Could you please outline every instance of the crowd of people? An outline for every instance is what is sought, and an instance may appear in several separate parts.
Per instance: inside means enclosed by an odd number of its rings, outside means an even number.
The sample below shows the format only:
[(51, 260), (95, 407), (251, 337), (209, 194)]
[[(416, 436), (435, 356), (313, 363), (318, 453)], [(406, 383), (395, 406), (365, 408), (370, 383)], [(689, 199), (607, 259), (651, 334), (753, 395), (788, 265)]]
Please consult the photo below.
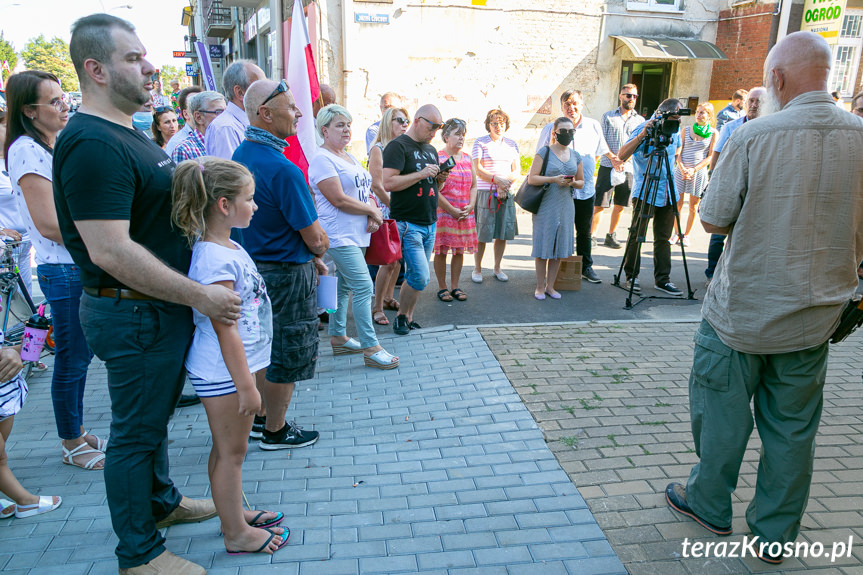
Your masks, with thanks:
[[(518, 144), (506, 136), (511, 118), (501, 109), (490, 110), (469, 154), (464, 149), (469, 126), (459, 118), (444, 119), (434, 104), (423, 104), (411, 115), (396, 93), (381, 96), (381, 117), (367, 132), (368, 167), (350, 152), (352, 117), (327, 86), (313, 112), (319, 148), (303, 167), (289, 160), (301, 114), (286, 81), (271, 81), (253, 61), (236, 61), (225, 69), (222, 93), (175, 85), (170, 99), (152, 84), (153, 69), (131, 23), (100, 13), (75, 22), (70, 50), (83, 93), (83, 105), (72, 119), (56, 76), (32, 70), (13, 75), (7, 85), (8, 110), (0, 112), (0, 128), (9, 181), (0, 180), (1, 233), (20, 242), (22, 270), (34, 247), (40, 286), (52, 309), (56, 343), (52, 398), (63, 463), (90, 471), (103, 470), (121, 573), (202, 573), (204, 569), (167, 551), (160, 527), (219, 517), (227, 553), (274, 553), (289, 541), (283, 512), (243, 509), (241, 468), (251, 436), (262, 450), (297, 449), (317, 443), (320, 434), (286, 419), (296, 383), (314, 377), (319, 350), (318, 278), (334, 273), (338, 276), (337, 305), (328, 320), (332, 355), (363, 354), (365, 367), (386, 370), (399, 367), (399, 358), (381, 347), (374, 326), (390, 324), (383, 310), (396, 310), (392, 331), (403, 336), (420, 327), (413, 314), (434, 268), (441, 302), (465, 301), (469, 294), (459, 285), (465, 255), (474, 254), (471, 281), (482, 284), (484, 247), (493, 243), (492, 277), (504, 283), (509, 279), (501, 265), (507, 244), (518, 234), (514, 184), (522, 176)], [(769, 127), (732, 134), (764, 109), (768, 87), (736, 92), (731, 104), (716, 115), (711, 104), (698, 105), (693, 124), (669, 136), (663, 148), (673, 160), (674, 173), (654, 173), (656, 115), (647, 120), (636, 113), (637, 86), (621, 86), (617, 106), (598, 121), (583, 116), (583, 93), (568, 89), (560, 97), (561, 115), (542, 129), (526, 182), (545, 189), (532, 226), (537, 300), (562, 298), (554, 286), (562, 259), (581, 255), (583, 280), (602, 283), (592, 266), (593, 236), (603, 209), (613, 208), (604, 247), (621, 249), (616, 230), (626, 205), (642, 215), (630, 231), (622, 262), (628, 288), (639, 292), (639, 237), (653, 219), (654, 288), (670, 296), (683, 294), (670, 280), (672, 242), (687, 246), (702, 195), (710, 184), (704, 227), (712, 233), (707, 280), (717, 272), (725, 288), (737, 287), (720, 257), (730, 224), (747, 211), (732, 212), (735, 188), (709, 182), (711, 170), (748, 163), (743, 138), (769, 138)], [(187, 375), (208, 416), (213, 439), (208, 468), (213, 500), (183, 497), (169, 475), (167, 427)], [(18, 483), (7, 464), (4, 444), (27, 394), (15, 348), (2, 348), (0, 358), (0, 491), (14, 501), (3, 503), (0, 516), (28, 517), (58, 508), (61, 497), (34, 496)], [(668, 503), (718, 534), (730, 530), (730, 504), (705, 502), (723, 482), (734, 485), (733, 473), (695, 467), (688, 486), (669, 485)], [(106, 363), (112, 415), (109, 439), (86, 432), (83, 401), (87, 370), (94, 353)], [(363, 253), (387, 220), (395, 220), (403, 262), (380, 266), (372, 278)], [(718, 333), (734, 341), (728, 318), (749, 322), (731, 309), (707, 316), (699, 336), (715, 353)], [(796, 528), (774, 520), (753, 527), (776, 541), (796, 537)], [(782, 105), (804, 92), (784, 72), (788, 56), (780, 51), (771, 70), (789, 84)], [(133, 116), (152, 105), (152, 139), (136, 126)], [(679, 119), (680, 101), (668, 98), (656, 110), (670, 120)], [(784, 353), (792, 350), (766, 340), (749, 353)], [(677, 230), (674, 214), (689, 197), (687, 224)], [(744, 416), (700, 404), (721, 422)], [(854, 133), (856, 123), (830, 112), (827, 119)], [(766, 199), (747, 229), (774, 213)], [(708, 294), (721, 310), (730, 296), (711, 287)], [(703, 446), (712, 450), (716, 431), (704, 425)], [(826, 358), (826, 344), (811, 361), (816, 371)], [(357, 339), (347, 334), (349, 301)], [(798, 456), (810, 448), (809, 437), (793, 448)], [(856, 97), (852, 112), (863, 116), (863, 96)], [(404, 278), (397, 300), (393, 294), (403, 265)], [(655, 179), (654, 193), (646, 193), (645, 179)], [(439, 151), (431, 143), (439, 132), (444, 145)], [(729, 250), (746, 250), (738, 240)]]

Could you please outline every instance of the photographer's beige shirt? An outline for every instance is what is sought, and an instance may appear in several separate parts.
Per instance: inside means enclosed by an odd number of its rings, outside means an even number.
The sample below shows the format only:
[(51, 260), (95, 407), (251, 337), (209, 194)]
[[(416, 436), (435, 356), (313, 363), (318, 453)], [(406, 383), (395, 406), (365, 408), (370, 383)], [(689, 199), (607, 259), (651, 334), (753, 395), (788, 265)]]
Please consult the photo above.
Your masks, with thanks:
[(725, 146), (700, 209), (701, 220), (720, 227), (731, 226), (727, 246), (705, 296), (702, 313), (724, 343), (736, 351), (757, 354), (787, 353), (822, 345), (837, 326), (843, 306), (857, 287), (856, 269), (863, 255), (863, 120), (835, 106), (828, 92), (807, 92), (796, 97), (779, 112), (746, 123), (734, 132)]

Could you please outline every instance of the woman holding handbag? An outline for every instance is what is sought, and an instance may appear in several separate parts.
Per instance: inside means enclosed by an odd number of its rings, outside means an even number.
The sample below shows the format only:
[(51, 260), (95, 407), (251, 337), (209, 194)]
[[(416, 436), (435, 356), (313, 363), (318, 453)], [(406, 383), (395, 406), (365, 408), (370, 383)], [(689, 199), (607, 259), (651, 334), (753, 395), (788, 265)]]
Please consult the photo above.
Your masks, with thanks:
[[(466, 123), (462, 120), (454, 118), (443, 123), (441, 138), (445, 144), (445, 148), (439, 151), (439, 161), (443, 165), (452, 158), (451, 168), (446, 170), (448, 174), (438, 194), (437, 223), (434, 251), (434, 269), (439, 285), (438, 298), (445, 302), (456, 300), (465, 302), (467, 295), (459, 287), (459, 278), (462, 268), (464, 254), (473, 254), (477, 246), (476, 223), (473, 213), (477, 197), (477, 181), (470, 157), (462, 151), (466, 134)], [(451, 265), (450, 290), (447, 289), (446, 274), (446, 261), (448, 252), (452, 252)]]
[[(382, 369), (391, 369), (398, 366), (398, 358), (390, 354), (379, 345), (372, 320), (371, 307), (372, 283), (363, 254), (370, 241), (370, 234), (378, 229), (383, 220), (381, 212), (371, 201), (371, 176), (354, 157), (345, 150), (351, 139), (351, 114), (344, 108), (334, 103), (321, 109), (316, 118), (318, 134), (324, 141), (309, 166), (309, 181), (312, 187), (319, 219), (330, 240), (329, 254), (337, 265), (338, 287), (338, 302), (336, 311), (329, 318), (329, 336), (334, 355), (363, 353), (366, 366)], [(359, 341), (346, 335), (348, 299), (353, 291), (353, 313)]]
[[(574, 249), (573, 222), (575, 209), (572, 200), (572, 189), (584, 187), (583, 167), (581, 157), (570, 149), (569, 145), (573, 138), (574, 128), (572, 121), (565, 117), (560, 117), (554, 122), (550, 145), (539, 150), (533, 161), (527, 180), (531, 186), (548, 186), (544, 194), (538, 212), (532, 216), (533, 238), (532, 256), (535, 260), (536, 280), (535, 299), (544, 300), (546, 296), (560, 300), (561, 294), (553, 289), (559, 269), (561, 259), (572, 256)], [(546, 153), (548, 158), (543, 176), (541, 173)]]

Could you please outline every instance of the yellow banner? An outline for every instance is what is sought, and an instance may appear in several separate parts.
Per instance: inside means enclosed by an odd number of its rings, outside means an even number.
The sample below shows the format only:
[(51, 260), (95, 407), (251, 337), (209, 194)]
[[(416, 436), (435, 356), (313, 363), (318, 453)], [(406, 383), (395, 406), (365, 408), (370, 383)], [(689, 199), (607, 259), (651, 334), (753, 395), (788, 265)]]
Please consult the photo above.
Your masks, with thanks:
[(844, 16), (846, 5), (846, 0), (805, 0), (800, 30), (813, 32), (823, 36), (831, 44), (837, 44)]

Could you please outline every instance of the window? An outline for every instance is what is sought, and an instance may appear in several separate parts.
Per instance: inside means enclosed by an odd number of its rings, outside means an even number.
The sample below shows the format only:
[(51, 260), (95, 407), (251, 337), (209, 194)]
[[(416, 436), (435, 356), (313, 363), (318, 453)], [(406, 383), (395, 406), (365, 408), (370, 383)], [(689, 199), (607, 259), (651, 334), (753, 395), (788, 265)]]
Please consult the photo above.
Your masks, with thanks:
[(838, 90), (844, 97), (853, 97), (855, 90), (861, 52), (863, 45), (863, 11), (855, 10), (848, 10), (844, 17), (838, 41), (833, 48), (833, 64), (828, 85), (830, 91)]
[(683, 0), (626, 0), (626, 6), (627, 10), (640, 11), (667, 12), (683, 12)]

